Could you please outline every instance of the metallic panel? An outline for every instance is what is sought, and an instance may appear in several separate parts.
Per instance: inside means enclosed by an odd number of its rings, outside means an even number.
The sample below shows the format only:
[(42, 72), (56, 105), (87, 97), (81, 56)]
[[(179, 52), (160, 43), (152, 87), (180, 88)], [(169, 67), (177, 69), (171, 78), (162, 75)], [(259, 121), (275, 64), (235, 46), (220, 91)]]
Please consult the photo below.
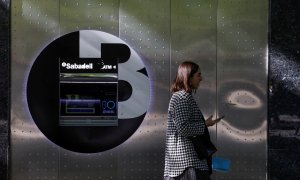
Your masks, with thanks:
[(119, 28), (118, 29), (119, 23), (119, 0), (78, 0), (74, 1), (66, 0), (59, 0), (60, 5), (59, 8), (59, 14), (60, 18), (58, 23), (61, 25), (59, 27), (61, 35), (75, 31), (82, 30), (87, 30), (89, 29), (94, 30), (98, 30), (102, 31), (118, 36)]
[[(211, 115), (216, 116), (216, 59), (217, 61), (216, 52), (216, 48), (217, 16), (217, 0), (211, 1), (171, 1), (171, 37), (170, 41), (171, 45), (171, 82), (175, 78), (179, 64), (184, 61), (195, 61), (200, 67), (203, 79), (194, 97), (198, 104), (205, 118), (207, 118)], [(212, 141), (215, 142), (216, 136), (216, 127), (210, 127), (209, 129)], [(215, 173), (211, 179), (215, 179)]]
[[(119, 0), (79, 0), (74, 1), (66, 0), (60, 0), (60, 18), (59, 22), (60, 26), (60, 33), (61, 35), (75, 31), (82, 30), (99, 30), (118, 36), (119, 28)], [(60, 156), (59, 159), (59, 179), (118, 179), (117, 168), (118, 170), (118, 148), (99, 153), (88, 154), (76, 153), (60, 148), (59, 151)]]
[[(152, 180), (161, 179), (163, 175), (166, 121), (170, 94), (169, 89), (170, 82), (175, 76), (179, 63), (186, 60), (194, 61), (199, 64), (204, 78), (195, 96), (200, 107), (206, 117), (212, 114), (216, 116), (224, 114), (226, 118), (215, 127), (210, 128), (211, 136), (219, 150), (217, 156), (231, 159), (231, 171), (227, 173), (219, 172), (214, 172), (213, 179), (266, 179), (266, 140), (267, 38), (267, 1), (256, 0), (252, 1), (234, 1), (230, 0), (222, 1), (215, 0), (209, 1), (190, 1), (170, 0), (166, 1), (154, 0), (150, 1), (134, 0), (78, 0), (74, 1), (64, 0), (56, 1), (48, 0), (42, 1), (24, 0), (22, 1), (12, 1), (12, 79), (11, 140), (12, 151), (11, 166), (11, 179), (148, 179)], [(45, 46), (56, 38), (64, 34), (84, 29), (100, 30), (118, 36), (132, 47), (142, 58), (146, 67), (151, 83), (151, 94), (150, 105), (144, 121), (132, 137), (116, 148), (104, 152), (91, 154), (74, 153), (59, 147), (48, 140), (38, 129), (31, 118), (27, 106), (25, 91), (28, 73), (33, 62), (37, 56)]]
[(42, 134), (34, 123), (28, 110), (26, 96), (26, 85), (28, 73), (32, 63), (39, 53), (48, 43), (58, 36), (59, 5), (57, 1), (47, 0), (42, 3), (32, 0), (26, 1), (12, 1), (11, 28), (11, 45), (12, 51), (11, 56), (12, 60), (11, 65), (11, 147), (11, 163), (10, 178), (15, 180), (22, 179), (26, 180), (33, 179), (58, 179), (59, 160), (58, 147), (51, 142)]
[(267, 168), (266, 164), (267, 160), (267, 71), (267, 52), (268, 12), (268, 1), (255, 0), (253, 1), (238, 1), (227, 0), (223, 1), (218, 1), (218, 20), (217, 43), (217, 76), (218, 114), (225, 115), (225, 119), (218, 124), (217, 141), (219, 151), (217, 155), (231, 160), (231, 170), (227, 173), (219, 173), (216, 177), (223, 179), (256, 179), (266, 179)]
[(146, 67), (151, 82), (150, 106), (148, 109), (147, 114), (143, 122), (135, 134), (122, 145), (122, 150), (119, 156), (119, 167), (120, 179), (150, 179), (148, 180), (162, 179), (163, 175), (164, 155), (164, 144), (166, 124), (166, 114), (169, 98), (169, 63), (170, 57), (169, 53), (170, 21), (170, 10), (169, 1), (154, 0), (150, 1), (134, 0), (127, 0), (125, 1), (120, 1), (120, 38), (127, 42), (142, 58)]

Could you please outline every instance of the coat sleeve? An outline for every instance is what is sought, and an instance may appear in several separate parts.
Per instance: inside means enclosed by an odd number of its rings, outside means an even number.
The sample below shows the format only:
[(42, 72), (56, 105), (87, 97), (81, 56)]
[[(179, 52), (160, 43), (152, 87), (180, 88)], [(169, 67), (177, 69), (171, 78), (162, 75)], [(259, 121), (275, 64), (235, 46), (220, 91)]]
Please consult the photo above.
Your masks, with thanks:
[(173, 112), (171, 112), (173, 121), (179, 134), (186, 137), (205, 134), (204, 133), (205, 126), (204, 122), (199, 119), (194, 119), (193, 108), (195, 107), (192, 107), (190, 101), (189, 103), (189, 99), (182, 99), (172, 108)]

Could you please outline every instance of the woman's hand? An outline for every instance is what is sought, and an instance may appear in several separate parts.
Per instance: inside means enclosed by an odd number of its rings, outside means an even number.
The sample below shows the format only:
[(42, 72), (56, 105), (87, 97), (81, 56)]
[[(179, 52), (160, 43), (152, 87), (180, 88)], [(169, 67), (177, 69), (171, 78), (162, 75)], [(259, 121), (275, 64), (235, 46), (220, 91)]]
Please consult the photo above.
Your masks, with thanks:
[(213, 115), (211, 115), (205, 122), (206, 126), (212, 126), (219, 122), (220, 122), (221, 119), (225, 117), (224, 116), (216, 119), (214, 120), (212, 119)]

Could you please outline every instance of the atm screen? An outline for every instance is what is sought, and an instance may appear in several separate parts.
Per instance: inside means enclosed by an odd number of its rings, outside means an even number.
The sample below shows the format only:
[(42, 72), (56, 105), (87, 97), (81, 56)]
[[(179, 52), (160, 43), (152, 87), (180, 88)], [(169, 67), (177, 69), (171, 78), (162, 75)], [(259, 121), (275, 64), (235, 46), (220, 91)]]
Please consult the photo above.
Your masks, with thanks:
[(117, 61), (106, 61), (99, 59), (60, 59), (60, 77), (59, 91), (60, 97), (59, 101), (60, 108), (59, 112), (60, 116), (59, 122), (61, 126), (118, 126), (118, 96), (117, 98), (118, 90), (118, 70)]
[(118, 119), (117, 106), (117, 83), (107, 83), (94, 82), (90, 83), (82, 82), (64, 82), (60, 84), (60, 125), (73, 125), (71, 126), (80, 125), (88, 126), (91, 125), (99, 126), (110, 125), (116, 125)]
[(60, 89), (61, 105), (60, 114), (63, 116), (110, 116), (112, 117), (117, 116), (117, 108), (116, 103), (117, 93), (116, 95), (117, 83), (82, 83), (84, 84), (78, 83), (61, 83)]

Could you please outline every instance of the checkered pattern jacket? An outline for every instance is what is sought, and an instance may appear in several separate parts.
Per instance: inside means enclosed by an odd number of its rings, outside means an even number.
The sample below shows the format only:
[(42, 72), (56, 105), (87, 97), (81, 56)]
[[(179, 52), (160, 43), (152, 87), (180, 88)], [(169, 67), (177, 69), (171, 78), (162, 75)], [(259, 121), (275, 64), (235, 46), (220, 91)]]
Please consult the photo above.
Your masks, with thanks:
[(164, 176), (175, 177), (180, 175), (188, 167), (192, 167), (207, 171), (208, 169), (207, 161), (198, 159), (192, 143), (188, 137), (198, 135), (204, 134), (205, 126), (205, 121), (203, 116), (196, 102), (193, 98), (191, 93), (187, 93), (186, 91), (178, 91), (173, 94), (170, 101), (169, 105), (168, 114), (168, 123), (166, 137), (165, 160)]

